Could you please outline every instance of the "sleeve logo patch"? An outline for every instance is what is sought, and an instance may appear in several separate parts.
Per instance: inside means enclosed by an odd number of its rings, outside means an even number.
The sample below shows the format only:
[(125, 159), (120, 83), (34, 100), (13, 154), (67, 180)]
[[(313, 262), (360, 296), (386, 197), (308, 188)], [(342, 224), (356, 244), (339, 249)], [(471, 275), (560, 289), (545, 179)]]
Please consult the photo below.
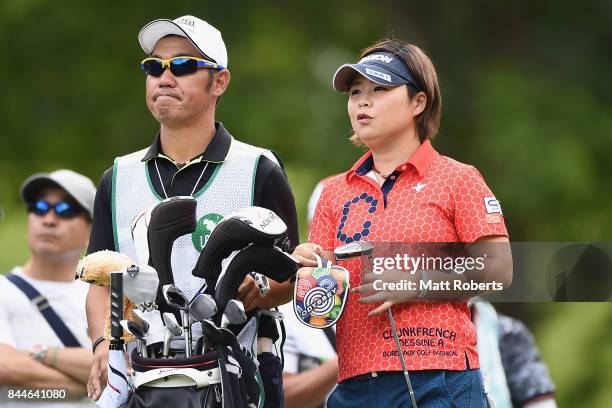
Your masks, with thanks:
[(485, 207), (488, 214), (492, 214), (497, 213), (502, 214), (502, 210), (499, 201), (494, 197), (485, 197), (484, 200)]

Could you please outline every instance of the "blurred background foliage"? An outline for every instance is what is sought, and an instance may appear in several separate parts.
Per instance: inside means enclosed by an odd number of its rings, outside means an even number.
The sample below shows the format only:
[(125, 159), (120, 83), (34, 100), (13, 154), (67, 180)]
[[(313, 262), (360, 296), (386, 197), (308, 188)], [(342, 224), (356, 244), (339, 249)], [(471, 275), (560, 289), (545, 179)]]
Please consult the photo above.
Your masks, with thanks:
[[(28, 258), (25, 243), (25, 212), (19, 201), (18, 186), (31, 173), (66, 167), (82, 172), (97, 182), (114, 157), (149, 145), (158, 127), (144, 105), (144, 77), (138, 67), (143, 55), (135, 36), (148, 20), (195, 14), (221, 29), (228, 48), (232, 82), (219, 107), (217, 116), (237, 138), (278, 151), (285, 162), (302, 220), (305, 216), (306, 201), (316, 182), (324, 176), (347, 169), (361, 153), (346, 141), (352, 130), (346, 114), (346, 97), (331, 92), (331, 75), (341, 63), (354, 61), (360, 50), (380, 37), (392, 35), (414, 42), (426, 50), (437, 67), (443, 95), (443, 124), (434, 145), (442, 153), (477, 166), (503, 205), (512, 241), (611, 241), (612, 219), (610, 215), (612, 160), (612, 81), (608, 78), (612, 68), (612, 2), (593, 0), (581, 2), (488, 0), (411, 2), (395, 0), (368, 1), (238, 2), (188, 1), (97, 3), (69, 0), (59, 3), (46, 0), (3, 0), (0, 5), (1, 92), (4, 100), (0, 112), (0, 202), (5, 214), (0, 226), (0, 269), (4, 271)], [(532, 328), (558, 387), (560, 406), (612, 407), (612, 309), (608, 303), (500, 305), (502, 310), (525, 321)]]

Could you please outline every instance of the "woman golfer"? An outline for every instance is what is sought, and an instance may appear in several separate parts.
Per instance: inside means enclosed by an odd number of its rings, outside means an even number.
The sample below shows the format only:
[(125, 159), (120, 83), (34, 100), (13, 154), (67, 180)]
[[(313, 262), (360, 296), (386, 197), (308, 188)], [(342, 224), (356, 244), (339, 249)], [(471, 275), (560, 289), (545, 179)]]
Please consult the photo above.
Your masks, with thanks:
[[(441, 97), (436, 71), (430, 59), (419, 47), (396, 40), (384, 40), (364, 50), (356, 64), (343, 64), (334, 75), (333, 86), (336, 91), (348, 94), (348, 113), (354, 133), (351, 142), (369, 149), (348, 171), (331, 180), (323, 192), (315, 212), (308, 243), (300, 245), (295, 252), (304, 265), (313, 266), (313, 250), (332, 260), (335, 247), (367, 240), (375, 245), (395, 243), (464, 243), (467, 248), (478, 242), (496, 242), (489, 247), (491, 253), (483, 258), (488, 271), (500, 285), (509, 285), (512, 275), (508, 238), (500, 205), (476, 168), (439, 154), (430, 143), (438, 131), (441, 114)], [(485, 407), (487, 403), (479, 368), (475, 331), (466, 299), (485, 291), (466, 285), (467, 290), (436, 291), (429, 286), (398, 290), (384, 290), (373, 284), (380, 274), (360, 272), (368, 266), (357, 258), (341, 264), (349, 269), (353, 292), (337, 325), (337, 344), (339, 360), (339, 384), (329, 399), (328, 407), (408, 407), (415, 403), (420, 407)], [(449, 275), (448, 271), (391, 271), (389, 280), (399, 273), (415, 281), (436, 282)], [(392, 307), (398, 341), (392, 330), (388, 313)], [(409, 376), (404, 374), (398, 349), (398, 342)], [(413, 399), (408, 391), (407, 382), (415, 392)]]

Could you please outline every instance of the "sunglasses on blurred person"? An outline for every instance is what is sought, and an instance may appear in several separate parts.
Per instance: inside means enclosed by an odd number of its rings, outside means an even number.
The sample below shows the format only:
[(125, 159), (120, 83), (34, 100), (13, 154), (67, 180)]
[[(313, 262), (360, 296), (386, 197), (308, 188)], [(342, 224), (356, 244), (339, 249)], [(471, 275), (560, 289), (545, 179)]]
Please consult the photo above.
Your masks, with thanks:
[(28, 204), (28, 212), (42, 217), (46, 215), (49, 211), (53, 210), (58, 217), (64, 219), (71, 219), (85, 213), (85, 210), (79, 205), (66, 201), (60, 201), (54, 204), (52, 204), (45, 200), (38, 200)]
[(141, 63), (141, 69), (148, 75), (159, 77), (161, 76), (166, 68), (169, 68), (174, 76), (182, 76), (194, 73), (200, 68), (205, 68), (219, 70), (219, 71), (225, 68), (211, 61), (200, 58), (185, 56), (180, 56), (169, 59), (154, 58), (154, 57), (144, 59)]

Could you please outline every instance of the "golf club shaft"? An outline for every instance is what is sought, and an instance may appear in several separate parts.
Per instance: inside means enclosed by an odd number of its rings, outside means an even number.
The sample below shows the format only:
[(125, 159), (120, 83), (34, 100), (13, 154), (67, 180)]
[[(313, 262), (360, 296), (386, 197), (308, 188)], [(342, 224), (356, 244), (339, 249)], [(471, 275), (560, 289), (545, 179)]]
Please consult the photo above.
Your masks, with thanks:
[(168, 358), (169, 354), (169, 347), (171, 338), (167, 336), (166, 336), (164, 340), (163, 347), (163, 352), (162, 354), (163, 358)]
[(146, 341), (144, 339), (140, 339), (139, 342), (140, 347), (141, 349), (140, 353), (143, 358), (148, 358), (148, 353), (146, 345)]
[(392, 313), (391, 308), (387, 310), (388, 319), (390, 323), (392, 331), (402, 368), (406, 381), (411, 399), (412, 404), (413, 408), (417, 408), (414, 392), (411, 383), (405, 361), (403, 357), (401, 346), (397, 332), (396, 327)]
[(185, 339), (185, 357), (191, 357), (191, 327), (189, 323), (189, 315), (187, 311), (181, 309), (181, 317), (183, 324), (183, 331)]
[[(404, 359), (403, 353), (397, 332), (391, 308), (387, 309), (387, 315), (391, 328), (393, 336), (395, 341), (396, 347), (403, 371), (404, 375), (407, 385), (411, 400), (412, 406), (413, 408), (417, 408), (415, 397), (411, 382), (409, 377), (409, 373)], [(374, 264), (371, 253), (367, 256), (370, 268), (373, 269)]]

